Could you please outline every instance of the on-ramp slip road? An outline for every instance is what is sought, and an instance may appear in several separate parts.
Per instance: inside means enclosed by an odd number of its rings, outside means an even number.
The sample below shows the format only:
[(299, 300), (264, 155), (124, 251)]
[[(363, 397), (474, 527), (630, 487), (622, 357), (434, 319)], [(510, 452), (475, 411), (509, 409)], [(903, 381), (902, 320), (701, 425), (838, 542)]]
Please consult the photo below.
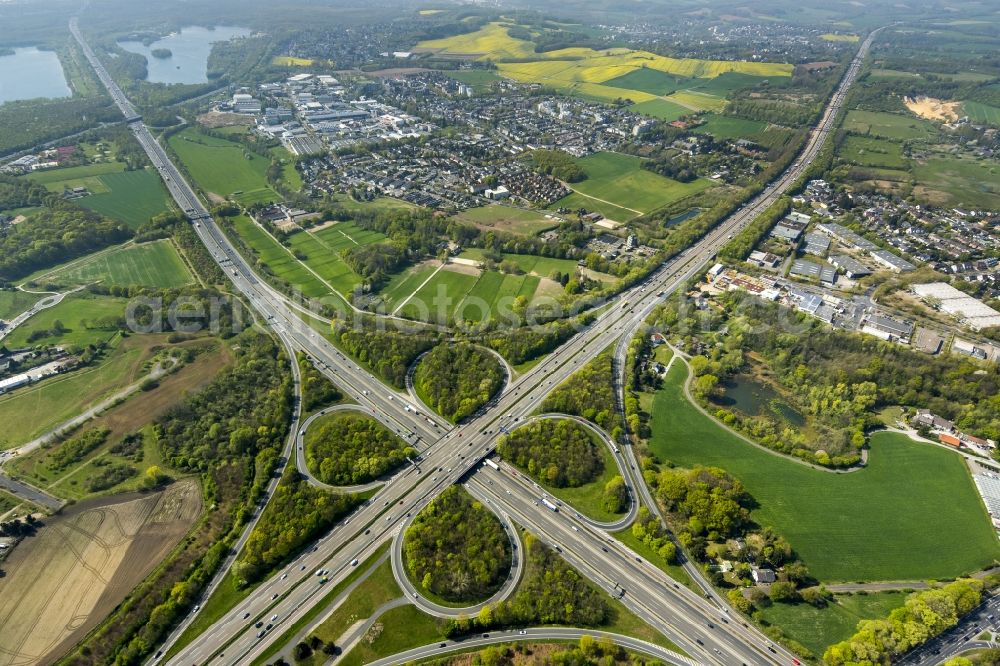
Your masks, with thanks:
[[(863, 43), (795, 164), (740, 210), (722, 222), (689, 249), (663, 264), (641, 283), (621, 294), (611, 308), (510, 386), (485, 413), (456, 428), (429, 423), (404, 410), (399, 400), (389, 400), (390, 391), (301, 321), (302, 307), (261, 280), (233, 247), (83, 39), (73, 19), (70, 29), (176, 201), (192, 221), (195, 231), (235, 286), (290, 349), (306, 351), (320, 370), (343, 388), (349, 397), (376, 411), (425, 443), (420, 468), (407, 467), (350, 517), (216, 622), (199, 640), (180, 650), (170, 663), (186, 666), (193, 663), (244, 664), (260, 656), (279, 635), (322, 597), (323, 586), (312, 573), (318, 568), (329, 569), (330, 586), (336, 584), (352, 570), (351, 561), (364, 559), (395, 534), (406, 513), (417, 512), (444, 489), (460, 479), (492, 450), (500, 425), (511, 426), (535, 411), (546, 395), (599, 351), (634, 331), (666, 295), (697, 275), (727, 240), (743, 229), (805, 172), (823, 144), (876, 32)], [(547, 511), (514, 494), (495, 498), (505, 512), (550, 539), (558, 533), (564, 555), (597, 583), (605, 585), (610, 571), (622, 577), (634, 592), (625, 594), (634, 611), (694, 655), (698, 663), (788, 664), (793, 657), (785, 650), (761, 650), (767, 640), (752, 628), (720, 621), (720, 608), (685, 590), (675, 590), (669, 578), (653, 566), (633, 560), (637, 556), (619, 545), (620, 559), (602, 553), (594, 529), (585, 523), (578, 533)], [(271, 629), (260, 633), (253, 622), (273, 617)], [(436, 476), (421, 470), (440, 470)]]

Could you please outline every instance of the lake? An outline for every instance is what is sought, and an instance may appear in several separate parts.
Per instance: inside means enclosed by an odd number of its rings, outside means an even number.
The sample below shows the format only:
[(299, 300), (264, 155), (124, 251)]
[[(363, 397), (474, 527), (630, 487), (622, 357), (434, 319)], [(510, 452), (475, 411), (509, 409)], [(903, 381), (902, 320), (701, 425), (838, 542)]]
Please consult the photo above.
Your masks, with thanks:
[(40, 98), (62, 98), (71, 96), (72, 92), (68, 85), (60, 62), (55, 52), (40, 50), (34, 46), (14, 48), (14, 55), (0, 56), (0, 104), (11, 101)]
[[(141, 40), (119, 41), (119, 46), (128, 51), (146, 56), (147, 62), (147, 81), (155, 83), (176, 84), (195, 84), (208, 82), (207, 71), (208, 58), (212, 48), (212, 44), (250, 35), (251, 31), (241, 27), (221, 26), (210, 28), (195, 26), (189, 26), (156, 41), (147, 46)], [(154, 49), (168, 49), (171, 53), (170, 57), (160, 58), (153, 56)]]
[(750, 376), (741, 374), (721, 383), (720, 386), (725, 389), (725, 395), (713, 401), (717, 404), (753, 416), (776, 411), (779, 416), (792, 425), (798, 427), (803, 427), (806, 422), (802, 414), (786, 403), (774, 389), (757, 381)]

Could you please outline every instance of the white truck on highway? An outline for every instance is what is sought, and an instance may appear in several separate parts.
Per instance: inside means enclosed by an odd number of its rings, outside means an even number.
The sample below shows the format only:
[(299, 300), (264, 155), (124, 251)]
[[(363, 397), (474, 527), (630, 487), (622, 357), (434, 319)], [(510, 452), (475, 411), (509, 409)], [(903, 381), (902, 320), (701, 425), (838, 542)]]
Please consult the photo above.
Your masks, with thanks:
[(555, 513), (559, 511), (558, 506), (551, 501), (546, 497), (541, 498), (541, 503)]

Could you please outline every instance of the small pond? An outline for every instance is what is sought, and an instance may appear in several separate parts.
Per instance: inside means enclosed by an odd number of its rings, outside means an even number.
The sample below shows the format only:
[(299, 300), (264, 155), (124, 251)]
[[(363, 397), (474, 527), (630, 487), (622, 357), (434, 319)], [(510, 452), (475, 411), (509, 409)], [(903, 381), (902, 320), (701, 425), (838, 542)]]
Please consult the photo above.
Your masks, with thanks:
[(748, 375), (737, 375), (732, 378), (721, 383), (720, 386), (725, 389), (725, 394), (720, 398), (714, 400), (715, 404), (753, 416), (764, 414), (770, 412), (782, 418), (790, 424), (796, 427), (803, 427), (806, 422), (804, 416), (791, 406), (786, 403), (774, 389), (756, 380)]
[(11, 101), (41, 98), (62, 98), (71, 96), (71, 91), (66, 80), (62, 66), (57, 55), (54, 51), (41, 50), (35, 47), (20, 47), (11, 49), (15, 52), (10, 55), (0, 55), (0, 104)]

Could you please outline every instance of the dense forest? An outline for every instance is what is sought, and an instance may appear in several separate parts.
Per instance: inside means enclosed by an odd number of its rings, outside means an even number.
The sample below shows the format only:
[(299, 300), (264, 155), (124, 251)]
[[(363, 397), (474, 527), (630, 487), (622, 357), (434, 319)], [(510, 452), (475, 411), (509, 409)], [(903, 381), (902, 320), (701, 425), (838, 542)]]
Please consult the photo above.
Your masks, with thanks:
[(581, 182), (587, 178), (587, 174), (568, 153), (558, 150), (537, 149), (531, 152), (531, 157), (534, 167), (538, 172), (549, 175), (558, 180), (573, 183)]
[(322, 417), (316, 421), (307, 434), (305, 443), (307, 464), (319, 480), (327, 484), (339, 486), (367, 483), (393, 470), (417, 452), (379, 422), (368, 416), (349, 412), (341, 412)]
[(342, 256), (352, 270), (366, 280), (373, 289), (384, 283), (389, 277), (403, 268), (407, 260), (406, 248), (401, 243), (375, 243), (368, 245), (351, 246), (342, 252)]
[(509, 538), (498, 518), (459, 486), (450, 486), (418, 514), (406, 532), (403, 548), (407, 571), (413, 580), (425, 590), (452, 602), (479, 601), (490, 597), (505, 581), (511, 565), (511, 548)]
[(45, 142), (89, 129), (98, 123), (121, 121), (121, 114), (105, 95), (90, 97), (75, 97), (60, 99), (10, 101), (2, 105), (0, 112), (0, 155), (38, 146)]
[(527, 362), (552, 351), (569, 339), (581, 328), (590, 323), (593, 317), (586, 315), (573, 320), (561, 320), (533, 326), (527, 326), (511, 330), (485, 333), (477, 339), (479, 343), (496, 351), (510, 363), (515, 365)]
[(976, 608), (982, 599), (983, 581), (969, 579), (961, 579), (938, 588), (917, 592), (910, 595), (903, 606), (892, 611), (887, 619), (862, 620), (858, 623), (856, 633), (849, 639), (830, 646), (823, 655), (824, 662), (830, 666), (849, 666), (853, 664), (887, 664), (912, 649), (919, 646), (957, 624), (960, 618)]
[(4, 227), (0, 233), (0, 281), (12, 281), (31, 273), (129, 239), (133, 235), (127, 226), (62, 200), (54, 195), (43, 196), (36, 186), (26, 181), (0, 176), (0, 210), (44, 203), (44, 207), (32, 214), (29, 220), (20, 224)]
[(524, 537), (526, 560), (524, 576), (515, 593), (512, 597), (493, 606), (484, 608), (476, 618), (450, 620), (445, 626), (445, 633), (450, 636), (460, 635), (473, 630), (500, 627), (557, 624), (584, 627), (602, 626), (614, 612), (601, 593), (555, 552), (531, 535), (527, 533)]
[(432, 348), (440, 339), (435, 333), (405, 332), (353, 326), (335, 319), (332, 330), (337, 344), (359, 361), (365, 364), (378, 376), (397, 388), (405, 388), (405, 379), (409, 367), (420, 354)]
[(613, 351), (607, 350), (595, 358), (560, 385), (547, 396), (541, 407), (543, 412), (556, 412), (577, 415), (587, 419), (608, 430), (619, 428), (615, 424), (615, 399), (613, 385), (612, 358)]
[(250, 333), (236, 351), (237, 362), (201, 391), (190, 396), (184, 403), (169, 410), (156, 424), (163, 455), (172, 467), (186, 471), (203, 471), (220, 462), (242, 460), (265, 449), (282, 450), (290, 419), (292, 401), (290, 376), (287, 370), (288, 359), (272, 339)]
[(232, 572), (237, 585), (242, 587), (257, 581), (293, 557), (305, 546), (321, 536), (361, 501), (357, 496), (332, 492), (312, 487), (295, 469), (293, 465), (289, 465), (256, 527), (249, 537), (239, 558), (233, 567)]
[(493, 355), (467, 343), (441, 344), (422, 357), (414, 373), (413, 379), (416, 392), (426, 404), (451, 422), (456, 423), (472, 415), (492, 398), (503, 387), (505, 372)]
[(519, 467), (535, 478), (555, 487), (577, 487), (592, 481), (601, 474), (604, 465), (603, 456), (591, 433), (578, 423), (565, 419), (540, 419), (522, 426), (500, 437), (497, 444), (497, 451), (506, 460)]
[(301, 377), (302, 403), (302, 409), (304, 413), (312, 412), (341, 400), (343, 396), (330, 379), (318, 371), (302, 352), (297, 352), (296, 357)]

